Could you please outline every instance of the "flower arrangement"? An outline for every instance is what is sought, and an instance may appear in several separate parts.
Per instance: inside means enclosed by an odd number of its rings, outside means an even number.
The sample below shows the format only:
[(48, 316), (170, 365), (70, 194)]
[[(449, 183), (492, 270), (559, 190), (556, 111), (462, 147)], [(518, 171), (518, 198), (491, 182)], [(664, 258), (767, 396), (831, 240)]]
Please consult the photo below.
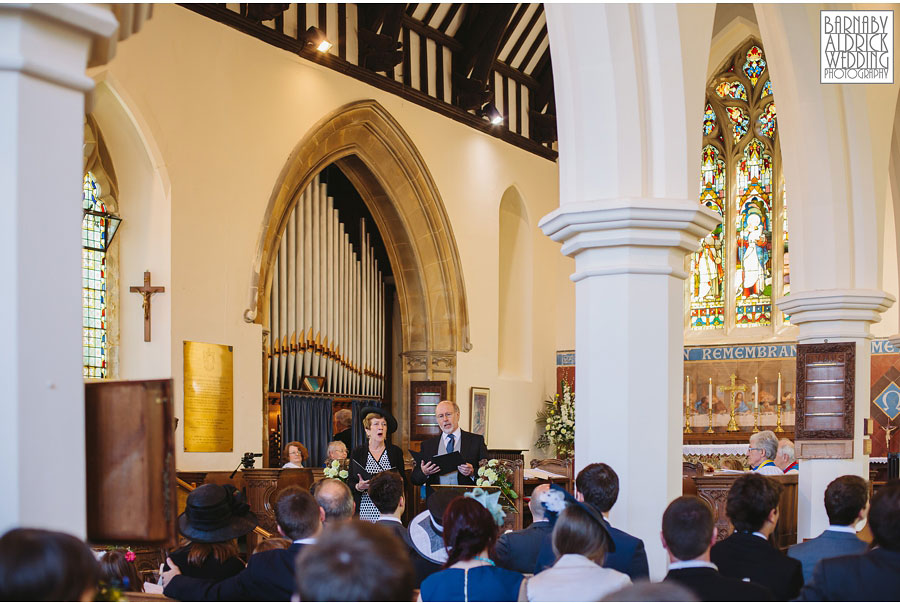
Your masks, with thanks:
[(340, 460), (332, 460), (331, 465), (326, 465), (323, 471), (326, 478), (336, 478), (346, 482), (346, 481), (349, 476), (349, 472), (343, 468)]
[(519, 497), (510, 481), (510, 471), (500, 463), (498, 459), (492, 459), (480, 467), (477, 472), (476, 486), (495, 486), (499, 487), (501, 492), (511, 501)]
[(562, 458), (569, 456), (574, 451), (575, 429), (575, 396), (566, 380), (562, 384), (563, 394), (561, 398), (558, 393), (550, 400), (545, 401), (545, 408), (538, 412), (536, 422), (545, 424), (544, 431), (535, 443), (536, 447), (544, 449), (551, 445), (555, 446), (557, 454)]

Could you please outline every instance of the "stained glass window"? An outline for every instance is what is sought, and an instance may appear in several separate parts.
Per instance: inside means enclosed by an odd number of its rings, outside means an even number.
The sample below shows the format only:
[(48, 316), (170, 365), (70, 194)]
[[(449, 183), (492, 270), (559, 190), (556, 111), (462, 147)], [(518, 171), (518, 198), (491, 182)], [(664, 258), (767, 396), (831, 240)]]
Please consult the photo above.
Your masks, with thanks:
[(740, 82), (732, 81), (727, 81), (719, 84), (715, 90), (719, 98), (726, 98), (727, 97), (746, 101), (747, 99), (746, 89)]
[(707, 104), (705, 110), (703, 126), (703, 131), (704, 135), (708, 135), (712, 133), (715, 128), (716, 124), (716, 115), (712, 108), (710, 104)]
[(775, 103), (773, 102), (765, 106), (758, 119), (759, 123), (759, 132), (763, 135), (774, 139), (776, 127), (776, 114)]
[[(750, 40), (737, 49), (708, 84), (704, 114), (701, 170), (700, 203), (715, 212), (720, 220), (714, 231), (700, 241), (700, 249), (691, 255), (688, 289), (690, 305), (688, 321), (692, 330), (732, 329), (750, 327), (768, 327), (788, 321), (789, 317), (779, 313), (773, 301), (790, 292), (790, 273), (786, 203), (777, 139), (776, 107), (762, 45)], [(722, 135), (709, 116), (724, 116), (732, 135)], [(762, 86), (759, 96), (747, 93), (758, 85)]]
[(754, 45), (746, 52), (746, 60), (742, 69), (754, 87), (757, 82), (762, 76), (766, 68), (766, 62), (764, 59), (762, 50), (758, 46)]
[[(691, 306), (691, 327), (697, 329), (710, 329), (723, 328), (725, 323), (725, 300), (724, 296), (725, 270), (724, 224), (720, 223), (713, 231), (702, 240), (700, 250), (692, 255)], [(701, 170), (702, 176), (700, 198), (701, 204), (714, 211), (724, 220), (726, 180), (725, 162), (721, 158), (721, 153), (713, 145), (708, 145), (703, 149)]]
[(745, 136), (748, 131), (749, 125), (749, 117), (743, 109), (736, 107), (726, 107), (726, 111), (732, 123), (734, 142), (737, 143)]
[[(105, 241), (106, 231), (106, 218), (87, 213), (82, 223), (83, 261), (83, 374), (85, 378), (106, 378), (108, 374), (107, 341), (108, 336), (107, 323), (107, 285)], [(87, 172), (84, 177), (83, 190), (83, 209), (106, 213), (106, 208), (100, 200), (101, 193), (96, 179), (91, 172)]]

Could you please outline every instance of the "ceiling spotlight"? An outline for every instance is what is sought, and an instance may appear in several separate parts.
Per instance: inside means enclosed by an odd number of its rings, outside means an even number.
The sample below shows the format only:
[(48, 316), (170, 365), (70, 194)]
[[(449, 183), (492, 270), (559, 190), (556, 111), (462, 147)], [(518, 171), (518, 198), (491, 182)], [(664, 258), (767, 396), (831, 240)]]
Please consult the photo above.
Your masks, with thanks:
[(319, 52), (326, 53), (330, 50), (333, 45), (327, 39), (324, 31), (314, 26), (310, 26), (304, 34), (306, 44), (311, 45)]
[(491, 124), (496, 126), (502, 124), (505, 118), (500, 113), (494, 104), (489, 102), (484, 105), (479, 112), (479, 115), (488, 119)]

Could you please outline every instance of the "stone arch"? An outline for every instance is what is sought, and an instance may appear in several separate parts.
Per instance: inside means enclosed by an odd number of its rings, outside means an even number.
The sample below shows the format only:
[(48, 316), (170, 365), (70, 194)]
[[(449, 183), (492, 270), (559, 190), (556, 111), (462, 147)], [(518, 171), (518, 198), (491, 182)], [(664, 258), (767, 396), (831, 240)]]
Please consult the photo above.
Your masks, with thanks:
[(407, 399), (409, 381), (419, 379), (448, 381), (448, 395), (455, 395), (456, 352), (471, 350), (467, 306), (461, 262), (450, 222), (437, 187), (419, 151), (397, 121), (375, 100), (362, 100), (345, 105), (323, 119), (306, 134), (291, 153), (274, 187), (263, 221), (252, 279), (250, 307), (245, 312), (245, 321), (266, 324), (271, 273), (280, 238), (299, 195), (319, 172), (331, 163), (336, 163), (352, 182), (367, 205), (383, 238), (395, 276), (400, 309), (403, 364), (403, 400)]

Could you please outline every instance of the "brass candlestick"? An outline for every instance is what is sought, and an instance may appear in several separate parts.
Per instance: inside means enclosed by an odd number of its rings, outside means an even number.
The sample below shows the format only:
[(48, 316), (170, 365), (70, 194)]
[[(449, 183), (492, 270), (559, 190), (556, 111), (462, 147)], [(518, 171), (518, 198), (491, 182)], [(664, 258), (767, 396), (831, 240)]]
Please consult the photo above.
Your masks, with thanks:
[(713, 425), (713, 403), (711, 399), (708, 402), (708, 410), (709, 426), (705, 433), (715, 433)]
[(782, 407), (780, 399), (776, 404), (777, 418), (776, 426), (774, 430), (775, 433), (783, 433), (784, 431), (782, 424)]
[(758, 403), (756, 407), (756, 411), (754, 414), (754, 425), (752, 431), (754, 433), (759, 433), (760, 412)]
[(685, 406), (685, 420), (684, 433), (693, 433), (692, 428), (691, 422), (690, 403), (689, 399)]

